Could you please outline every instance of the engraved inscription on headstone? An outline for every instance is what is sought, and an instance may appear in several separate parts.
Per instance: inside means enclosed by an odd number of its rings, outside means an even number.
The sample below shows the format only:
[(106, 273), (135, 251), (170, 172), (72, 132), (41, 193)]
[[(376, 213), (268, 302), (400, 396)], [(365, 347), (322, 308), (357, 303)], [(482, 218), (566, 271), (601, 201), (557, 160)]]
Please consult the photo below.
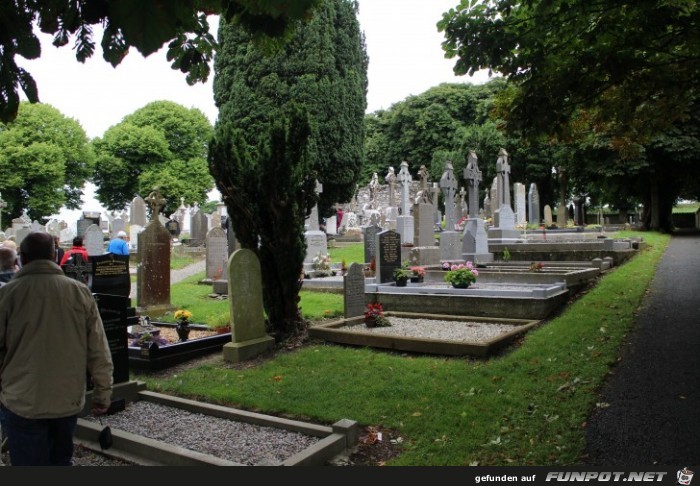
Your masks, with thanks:
[(129, 299), (123, 296), (103, 294), (94, 294), (103, 325), (112, 358), (113, 366), (113, 381), (115, 384), (125, 382), (129, 380), (128, 346), (127, 337), (127, 308)]
[(346, 318), (364, 315), (365, 305), (365, 280), (363, 272), (363, 267), (358, 263), (352, 263), (349, 268), (347, 273), (344, 277), (344, 315)]
[(378, 278), (378, 283), (392, 282), (394, 279), (393, 274), (395, 269), (401, 266), (401, 237), (397, 232), (390, 230), (378, 233), (377, 238), (376, 275)]

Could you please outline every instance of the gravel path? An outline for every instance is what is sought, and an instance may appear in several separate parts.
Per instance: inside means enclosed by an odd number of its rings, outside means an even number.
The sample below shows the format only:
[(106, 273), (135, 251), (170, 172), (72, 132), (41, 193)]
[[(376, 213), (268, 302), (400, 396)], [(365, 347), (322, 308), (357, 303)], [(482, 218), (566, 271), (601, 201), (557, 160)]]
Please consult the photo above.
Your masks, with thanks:
[(368, 328), (363, 324), (351, 326), (346, 326), (338, 328), (346, 332), (379, 334), (383, 335), (433, 339), (443, 341), (474, 342), (487, 342), (503, 334), (511, 332), (515, 329), (514, 325), (479, 322), (474, 322), (428, 319), (404, 318), (390, 316), (386, 317), (392, 325), (388, 327), (382, 327)]

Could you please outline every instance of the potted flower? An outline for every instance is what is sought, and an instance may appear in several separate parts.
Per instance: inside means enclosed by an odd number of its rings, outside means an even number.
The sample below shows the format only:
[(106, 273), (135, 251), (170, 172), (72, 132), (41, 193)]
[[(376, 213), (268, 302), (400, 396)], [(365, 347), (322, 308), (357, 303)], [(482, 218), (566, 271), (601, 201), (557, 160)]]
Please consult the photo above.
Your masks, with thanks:
[(450, 283), (455, 288), (459, 288), (466, 289), (477, 280), (478, 272), (473, 266), (472, 261), (468, 261), (464, 264), (452, 265), (449, 271), (444, 276), (444, 281)]
[(412, 283), (416, 283), (423, 282), (425, 275), (426, 271), (424, 267), (420, 266), (412, 266), (408, 268), (413, 272), (410, 278), (410, 279)]
[(190, 331), (190, 320), (192, 316), (192, 312), (182, 309), (180, 309), (174, 313), (174, 317), (177, 323), (176, 330), (181, 342), (187, 341)]
[(396, 287), (401, 287), (406, 286), (409, 279), (414, 273), (408, 268), (404, 267), (399, 267), (394, 270), (393, 275)]
[(378, 303), (370, 303), (366, 305), (366, 310), (364, 314), (365, 325), (369, 328), (380, 327), (387, 327), (391, 326), (391, 325), (386, 316), (384, 316), (383, 308), (381, 303), (377, 302)]

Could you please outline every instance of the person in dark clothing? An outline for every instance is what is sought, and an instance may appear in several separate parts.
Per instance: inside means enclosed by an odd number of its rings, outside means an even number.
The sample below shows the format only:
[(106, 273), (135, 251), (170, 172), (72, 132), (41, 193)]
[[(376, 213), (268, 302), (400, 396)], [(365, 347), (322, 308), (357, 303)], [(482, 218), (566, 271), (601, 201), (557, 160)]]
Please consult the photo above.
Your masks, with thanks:
[(55, 248), (55, 254), (56, 252), (55, 261), (58, 265), (61, 261), (65, 252), (65, 250), (64, 249), (60, 247), (60, 237), (58, 236), (54, 236)]

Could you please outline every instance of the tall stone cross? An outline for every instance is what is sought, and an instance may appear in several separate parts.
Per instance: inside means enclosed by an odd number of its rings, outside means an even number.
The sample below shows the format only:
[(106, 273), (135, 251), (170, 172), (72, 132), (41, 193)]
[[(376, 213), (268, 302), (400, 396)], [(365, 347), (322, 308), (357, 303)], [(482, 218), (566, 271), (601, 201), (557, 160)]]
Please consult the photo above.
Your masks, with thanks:
[[(309, 217), (309, 231), (320, 231), (319, 217), (318, 212), (318, 203), (316, 203), (312, 209), (311, 213)], [(323, 193), (323, 186), (317, 179), (315, 187), (315, 192), (317, 195)]]
[(475, 152), (471, 151), (468, 155), (468, 162), (463, 174), (467, 182), (468, 198), (468, 209), (470, 218), (479, 218), (479, 184), (482, 179), (482, 174), (478, 167), (478, 160)]
[(371, 209), (377, 209), (377, 192), (379, 184), (378, 181), (378, 176), (376, 172), (374, 172), (369, 185), (370, 202), (369, 203)]
[(162, 207), (164, 206), (167, 201), (162, 196), (158, 188), (155, 188), (148, 196), (145, 200), (151, 208), (151, 221), (159, 221), (158, 216)]
[(412, 177), (408, 169), (408, 164), (406, 161), (402, 161), (400, 170), (397, 178), (400, 184), (402, 189), (401, 198), (401, 203), (400, 207), (402, 216), (410, 216), (410, 208), (409, 204), (410, 194), (410, 184), (412, 180)]
[(445, 165), (445, 169), (440, 180), (440, 187), (443, 193), (445, 208), (445, 213), (446, 231), (454, 231), (456, 222), (455, 213), (455, 199), (456, 191), (458, 186), (457, 181), (454, 175), (454, 170), (451, 161), (447, 161)]
[(396, 205), (395, 200), (395, 188), (397, 177), (393, 167), (389, 167), (388, 172), (385, 179), (389, 187), (389, 207), (393, 207)]
[(7, 207), (7, 202), (3, 200), (0, 192), (0, 231), (2, 231), (2, 210)]
[(420, 188), (418, 200), (416, 202), (418, 203), (431, 204), (432, 202), (429, 179), (429, 171), (425, 165), (421, 165), (418, 174), (420, 178)]
[(504, 205), (510, 206), (511, 204), (510, 196), (509, 177), (511, 168), (508, 162), (508, 154), (505, 149), (501, 148), (499, 152), (496, 165), (497, 179), (497, 183), (499, 198), (497, 209)]

